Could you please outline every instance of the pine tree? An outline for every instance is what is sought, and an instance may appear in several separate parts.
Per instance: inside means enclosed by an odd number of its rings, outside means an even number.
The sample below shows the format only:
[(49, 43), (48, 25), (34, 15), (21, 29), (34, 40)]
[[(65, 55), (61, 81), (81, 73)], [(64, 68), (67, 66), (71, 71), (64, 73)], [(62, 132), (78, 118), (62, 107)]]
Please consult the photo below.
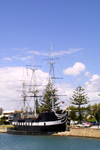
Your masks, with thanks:
[(3, 111), (2, 106), (0, 109), (0, 115), (1, 115)]
[(100, 120), (100, 103), (96, 104), (96, 102), (92, 107), (92, 111), (95, 113), (93, 114), (97, 121), (99, 122)]
[(59, 99), (56, 93), (57, 90), (53, 89), (53, 86), (51, 82), (49, 80), (49, 82), (46, 87), (46, 88), (43, 93), (43, 97), (40, 101), (40, 109), (41, 113), (43, 111), (51, 111), (52, 109), (52, 100), (53, 98), (54, 108), (55, 109), (59, 108), (59, 104), (60, 104), (58, 101)]
[(86, 108), (87, 114), (88, 115), (92, 115), (92, 105), (89, 104)]
[(70, 97), (71, 101), (71, 103), (75, 105), (77, 105), (77, 111), (79, 114), (79, 119), (81, 123), (82, 118), (82, 114), (83, 108), (80, 106), (87, 104), (89, 102), (88, 99), (87, 95), (84, 91), (84, 89), (80, 86), (78, 86), (75, 90), (73, 95), (71, 99)]
[(71, 120), (75, 120), (76, 118), (76, 106), (75, 108), (72, 104), (70, 107), (69, 117), (70, 115)]
[(98, 105), (95, 103), (96, 104), (92, 105), (92, 115), (95, 116), (96, 112), (98, 109)]

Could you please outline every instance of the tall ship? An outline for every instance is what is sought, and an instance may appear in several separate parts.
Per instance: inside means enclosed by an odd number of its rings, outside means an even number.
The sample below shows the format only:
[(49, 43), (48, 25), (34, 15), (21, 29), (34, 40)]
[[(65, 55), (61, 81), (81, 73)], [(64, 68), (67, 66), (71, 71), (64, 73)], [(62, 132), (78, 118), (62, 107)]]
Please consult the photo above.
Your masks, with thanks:
[[(32, 89), (26, 92), (24, 88), (25, 87), (24, 80), (23, 83), (23, 88), (22, 93), (23, 103), (24, 105), (23, 110), (19, 111), (16, 111), (10, 115), (9, 115), (8, 119), (11, 125), (12, 124), (14, 126), (13, 130), (8, 130), (8, 133), (25, 134), (43, 134), (48, 133), (61, 132), (66, 130), (66, 123), (68, 115), (68, 114), (69, 113), (64, 110), (58, 110), (55, 106), (55, 102), (54, 98), (57, 96), (58, 97), (59, 95), (55, 95), (55, 90), (53, 86), (54, 75), (53, 70), (53, 65), (52, 48), (52, 43), (51, 46), (51, 50), (50, 67), (50, 76), (49, 83), (52, 85), (50, 89), (49, 88), (51, 94), (50, 96), (52, 103), (52, 107), (50, 110), (48, 109), (38, 113), (37, 115), (37, 113), (36, 106), (37, 108), (36, 103), (38, 98), (42, 98), (43, 100), (43, 94), (39, 95), (39, 91), (38, 93), (36, 82), (35, 84), (36, 79), (34, 78), (35, 76), (35, 67), (33, 62), (32, 72), (32, 76), (31, 81), (33, 77), (33, 79), (34, 83), (32, 83), (29, 85), (31, 88)], [(28, 97), (31, 97), (34, 101), (34, 107), (33, 111), (30, 107), (30, 110), (28, 110), (26, 105)], [(29, 94), (26, 93), (28, 92)], [(49, 95), (48, 96), (49, 98)]]

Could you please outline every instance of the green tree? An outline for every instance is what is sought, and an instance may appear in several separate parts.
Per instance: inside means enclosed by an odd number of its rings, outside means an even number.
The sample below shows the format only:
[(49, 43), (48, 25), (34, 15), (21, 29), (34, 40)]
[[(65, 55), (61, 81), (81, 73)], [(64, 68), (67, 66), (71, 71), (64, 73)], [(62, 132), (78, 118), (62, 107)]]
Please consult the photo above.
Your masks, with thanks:
[(86, 108), (87, 112), (87, 115), (92, 115), (92, 106), (89, 104)]
[(0, 108), (0, 116), (2, 114), (3, 110), (4, 109)]
[(100, 103), (94, 106), (97, 106), (95, 110), (95, 111), (94, 115), (97, 121), (99, 122), (100, 120)]
[(7, 119), (6, 116), (2, 116), (4, 117), (1, 117), (0, 121), (0, 125), (5, 124), (7, 124), (6, 119)]
[(100, 103), (99, 103), (97, 108), (98, 110), (98, 121), (100, 121)]
[(96, 112), (98, 109), (98, 105), (95, 103), (96, 104), (92, 105), (92, 109), (91, 112), (94, 117), (96, 113)]
[(75, 108), (72, 104), (69, 109), (70, 109), (69, 115), (71, 119), (71, 120), (75, 120), (76, 118), (76, 106)]
[(80, 106), (87, 104), (88, 104), (89, 101), (88, 100), (87, 94), (85, 93), (83, 88), (80, 86), (78, 86), (75, 90), (73, 95), (71, 99), (70, 97), (71, 101), (71, 103), (77, 106), (77, 112), (79, 113), (79, 117), (80, 123), (82, 120), (82, 116), (83, 108)]
[(41, 113), (43, 111), (51, 111), (52, 109), (52, 100), (53, 98), (54, 108), (54, 109), (58, 109), (59, 108), (59, 104), (61, 104), (57, 101), (59, 100), (57, 93), (56, 95), (57, 90), (53, 89), (53, 86), (51, 82), (49, 80), (49, 82), (46, 87), (46, 88), (43, 93), (43, 97), (40, 101), (40, 109)]

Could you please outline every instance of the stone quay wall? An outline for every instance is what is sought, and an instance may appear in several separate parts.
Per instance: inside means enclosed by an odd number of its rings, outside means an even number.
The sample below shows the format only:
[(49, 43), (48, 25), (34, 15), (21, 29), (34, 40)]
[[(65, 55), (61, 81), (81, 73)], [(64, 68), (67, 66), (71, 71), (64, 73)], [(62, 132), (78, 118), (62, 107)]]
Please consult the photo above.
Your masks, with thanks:
[(3, 133), (7, 132), (7, 128), (0, 128), (0, 133)]
[(53, 134), (55, 136), (70, 136), (83, 137), (96, 138), (100, 138), (100, 127), (99, 129), (97, 128), (79, 128), (75, 127), (77, 128), (70, 128), (70, 131), (60, 132)]
[(100, 138), (100, 129), (84, 128), (71, 128), (70, 132), (70, 136), (84, 137), (98, 138)]

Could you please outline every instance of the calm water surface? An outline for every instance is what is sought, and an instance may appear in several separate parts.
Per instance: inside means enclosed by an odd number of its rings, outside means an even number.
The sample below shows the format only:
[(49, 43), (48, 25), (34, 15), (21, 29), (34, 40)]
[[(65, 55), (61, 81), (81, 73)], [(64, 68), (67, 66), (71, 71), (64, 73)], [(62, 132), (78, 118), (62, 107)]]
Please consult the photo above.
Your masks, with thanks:
[(0, 133), (0, 150), (100, 150), (100, 139), (83, 138), (71, 137), (64, 137), (48, 136), (33, 136), (17, 135), (12, 135), (4, 133)]

